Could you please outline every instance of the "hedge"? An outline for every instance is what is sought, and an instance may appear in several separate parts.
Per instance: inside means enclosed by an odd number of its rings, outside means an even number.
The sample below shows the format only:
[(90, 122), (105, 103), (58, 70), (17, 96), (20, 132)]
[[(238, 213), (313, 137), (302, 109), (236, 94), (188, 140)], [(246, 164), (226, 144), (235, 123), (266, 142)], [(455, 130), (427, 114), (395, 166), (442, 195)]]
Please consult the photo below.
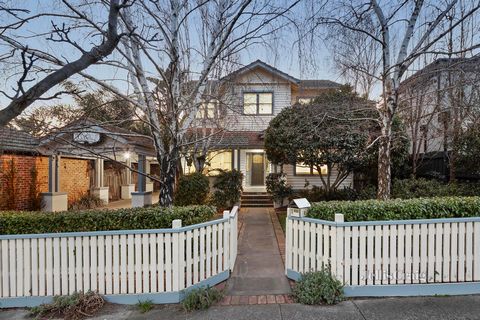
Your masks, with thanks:
[(346, 221), (364, 221), (387, 220), (427, 219), (465, 217), (480, 216), (480, 197), (441, 197), (436, 198), (420, 198), (403, 200), (397, 199), (382, 201), (375, 200), (353, 201), (337, 201), (314, 203), (306, 215), (313, 218), (333, 221), (335, 213), (343, 213)]
[(211, 220), (216, 212), (215, 208), (210, 206), (190, 206), (165, 208), (154, 206), (153, 207), (110, 210), (97, 210), (69, 211), (52, 213), (29, 211), (0, 211), (0, 234), (25, 234), (92, 231), (125, 230), (144, 229), (171, 228), (171, 224), (174, 219), (182, 219), (182, 225), (190, 225)]

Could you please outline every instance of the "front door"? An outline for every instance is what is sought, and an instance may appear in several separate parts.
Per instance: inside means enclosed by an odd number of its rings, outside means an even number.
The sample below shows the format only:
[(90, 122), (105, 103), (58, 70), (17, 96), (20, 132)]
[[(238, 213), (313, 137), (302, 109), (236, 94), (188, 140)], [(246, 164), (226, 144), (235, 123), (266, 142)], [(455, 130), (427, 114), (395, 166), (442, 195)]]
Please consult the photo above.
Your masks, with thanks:
[(252, 160), (251, 181), (251, 185), (254, 186), (263, 186), (264, 184), (264, 154), (262, 153), (254, 153), (256, 154), (252, 154)]

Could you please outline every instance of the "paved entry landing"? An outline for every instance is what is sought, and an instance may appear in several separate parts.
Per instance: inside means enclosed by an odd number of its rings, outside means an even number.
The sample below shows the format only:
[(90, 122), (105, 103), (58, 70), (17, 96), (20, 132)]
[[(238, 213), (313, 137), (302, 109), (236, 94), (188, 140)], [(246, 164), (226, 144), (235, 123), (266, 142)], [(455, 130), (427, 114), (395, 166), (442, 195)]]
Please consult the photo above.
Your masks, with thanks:
[(243, 208), (241, 212), (243, 216), (244, 225), (238, 243), (238, 253), (236, 262), (233, 273), (227, 283), (227, 294), (232, 296), (241, 295), (266, 295), (287, 294), (291, 292), (289, 283), (284, 273), (284, 267), (278, 246), (272, 222), (267, 208)]

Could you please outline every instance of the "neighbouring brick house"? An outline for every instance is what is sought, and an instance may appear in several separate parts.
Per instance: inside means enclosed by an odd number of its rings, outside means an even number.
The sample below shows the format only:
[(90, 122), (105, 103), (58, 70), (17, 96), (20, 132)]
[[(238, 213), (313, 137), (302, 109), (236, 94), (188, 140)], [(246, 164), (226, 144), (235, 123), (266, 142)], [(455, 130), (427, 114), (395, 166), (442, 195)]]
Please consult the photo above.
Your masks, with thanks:
[[(49, 162), (48, 157), (42, 153), (39, 144), (39, 140), (24, 132), (7, 128), (0, 128), (0, 210), (13, 209), (18, 210), (39, 209), (40, 203), (40, 193), (48, 191)], [(68, 177), (60, 180), (60, 189), (68, 193), (68, 201), (71, 203), (90, 190), (90, 175), (91, 165), (88, 160), (82, 159), (65, 157), (60, 160), (59, 169), (61, 176)]]

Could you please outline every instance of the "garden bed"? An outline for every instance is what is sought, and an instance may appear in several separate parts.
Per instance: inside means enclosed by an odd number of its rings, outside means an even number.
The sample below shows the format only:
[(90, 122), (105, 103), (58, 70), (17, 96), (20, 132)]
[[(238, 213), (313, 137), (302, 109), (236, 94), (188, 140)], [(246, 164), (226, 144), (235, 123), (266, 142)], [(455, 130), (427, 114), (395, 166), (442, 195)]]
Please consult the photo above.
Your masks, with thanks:
[(198, 206), (189, 206), (165, 208), (155, 206), (144, 208), (134, 208), (111, 210), (95, 210), (73, 211), (57, 212), (53, 213), (30, 211), (0, 211), (0, 234), (27, 234), (92, 231), (126, 230), (171, 228), (173, 219), (181, 219), (183, 225), (190, 225), (204, 222), (212, 219), (216, 213), (215, 206)]

